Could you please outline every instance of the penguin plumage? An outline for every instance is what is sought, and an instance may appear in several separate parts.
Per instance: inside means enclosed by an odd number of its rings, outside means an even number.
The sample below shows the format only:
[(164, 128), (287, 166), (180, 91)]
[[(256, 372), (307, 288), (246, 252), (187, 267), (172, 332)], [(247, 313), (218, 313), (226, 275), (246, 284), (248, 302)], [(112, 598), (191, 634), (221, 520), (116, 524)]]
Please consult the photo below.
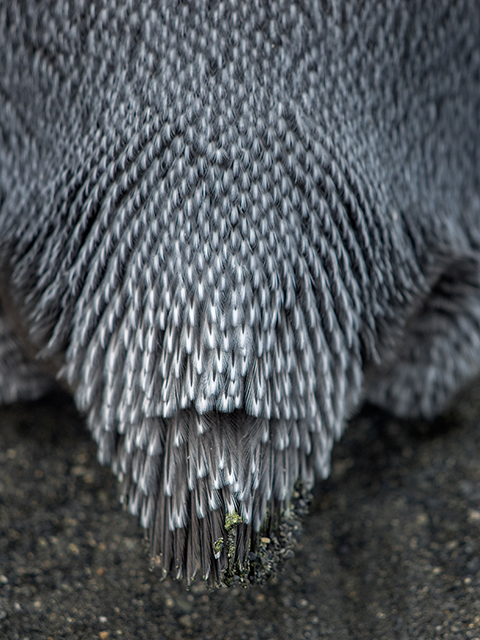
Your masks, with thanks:
[(215, 583), (262, 579), (286, 552), (315, 476), (327, 477), (333, 442), (340, 437), (347, 418), (365, 398), (403, 417), (435, 415), (480, 368), (480, 55), (480, 9), (476, 1), (345, 1), (301, 3), (248, 1), (210, 2), (131, 1), (39, 3), (31, 1), (5, 3), (0, 9), (0, 343), (0, 402), (39, 397), (58, 381), (70, 390), (98, 445), (100, 462), (110, 464), (122, 483), (127, 505), (149, 532), (153, 554), (166, 572), (189, 579), (199, 574)]

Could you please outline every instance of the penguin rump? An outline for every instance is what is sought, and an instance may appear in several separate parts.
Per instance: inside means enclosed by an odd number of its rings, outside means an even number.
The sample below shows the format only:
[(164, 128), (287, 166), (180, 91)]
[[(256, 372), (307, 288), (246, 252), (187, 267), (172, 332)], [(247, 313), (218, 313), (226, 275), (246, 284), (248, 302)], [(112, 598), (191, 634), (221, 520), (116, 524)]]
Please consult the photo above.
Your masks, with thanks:
[(480, 6), (477, 0), (443, 1), (436, 0), (299, 2), (126, 0), (53, 2), (11, 1), (0, 9), (0, 402), (37, 398), (59, 381), (70, 389), (97, 443), (99, 460), (110, 465), (123, 484), (126, 503), (149, 533), (153, 555), (166, 572), (189, 580), (197, 574), (214, 583), (261, 580), (288, 551), (315, 476), (327, 477), (333, 440), (340, 438), (347, 417), (366, 399), (403, 417), (435, 415), (480, 368)]

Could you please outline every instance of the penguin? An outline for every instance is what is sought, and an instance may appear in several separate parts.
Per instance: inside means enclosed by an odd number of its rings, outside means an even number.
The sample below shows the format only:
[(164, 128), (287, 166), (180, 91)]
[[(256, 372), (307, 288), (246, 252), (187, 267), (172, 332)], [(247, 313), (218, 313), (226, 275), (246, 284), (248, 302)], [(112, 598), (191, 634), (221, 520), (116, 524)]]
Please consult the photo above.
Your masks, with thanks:
[(154, 560), (166, 574), (189, 581), (198, 575), (214, 584), (260, 582), (289, 554), (315, 478), (328, 477), (332, 448), (352, 414), (367, 400), (403, 418), (435, 417), (480, 369), (480, 9), (477, 0), (315, 0), (311, 2), (248, 0), (69, 0), (62, 3), (13, 0), (0, 8), (0, 403), (36, 399), (58, 384), (69, 390), (98, 447), (99, 462), (109, 464), (121, 482), (124, 501), (148, 533)]

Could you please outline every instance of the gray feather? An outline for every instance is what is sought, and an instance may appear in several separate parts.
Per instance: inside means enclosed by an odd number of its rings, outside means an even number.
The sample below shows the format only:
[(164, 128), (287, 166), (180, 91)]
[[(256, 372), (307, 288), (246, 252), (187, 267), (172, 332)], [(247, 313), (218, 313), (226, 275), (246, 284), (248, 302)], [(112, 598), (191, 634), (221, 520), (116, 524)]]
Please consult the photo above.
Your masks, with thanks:
[(331, 448), (363, 397), (404, 416), (434, 416), (480, 368), (480, 56), (480, 8), (475, 0), (336, 1), (331, 3), (166, 1), (37, 2), (4, 2), (0, 13), (0, 402), (39, 396), (51, 387), (53, 375), (71, 390), (98, 445), (100, 462), (109, 463), (123, 483), (125, 501), (151, 535), (152, 551), (165, 571), (191, 579), (198, 572), (215, 582), (264, 575), (252, 563), (270, 557), (263, 541), (270, 536), (273, 553), (281, 557), (296, 502), (301, 510), (315, 475), (328, 476)]

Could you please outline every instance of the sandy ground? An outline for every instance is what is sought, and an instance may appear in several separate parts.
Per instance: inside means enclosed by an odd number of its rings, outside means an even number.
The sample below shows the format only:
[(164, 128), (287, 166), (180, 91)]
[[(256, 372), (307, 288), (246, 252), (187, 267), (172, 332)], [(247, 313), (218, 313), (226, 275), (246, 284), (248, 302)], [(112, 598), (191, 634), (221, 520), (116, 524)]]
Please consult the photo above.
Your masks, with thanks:
[(261, 587), (210, 591), (200, 581), (187, 591), (183, 585), (151, 571), (146, 542), (135, 520), (119, 506), (117, 485), (109, 469), (96, 463), (95, 448), (80, 417), (66, 398), (57, 394), (37, 403), (11, 406), (0, 410), (0, 639), (166, 639), (195, 638), (218, 639), (381, 639), (480, 638), (480, 383), (456, 402), (454, 410), (432, 425), (402, 423), (369, 409), (351, 423), (342, 442), (335, 447), (332, 477), (319, 485), (295, 556), (288, 561), (276, 579)]

